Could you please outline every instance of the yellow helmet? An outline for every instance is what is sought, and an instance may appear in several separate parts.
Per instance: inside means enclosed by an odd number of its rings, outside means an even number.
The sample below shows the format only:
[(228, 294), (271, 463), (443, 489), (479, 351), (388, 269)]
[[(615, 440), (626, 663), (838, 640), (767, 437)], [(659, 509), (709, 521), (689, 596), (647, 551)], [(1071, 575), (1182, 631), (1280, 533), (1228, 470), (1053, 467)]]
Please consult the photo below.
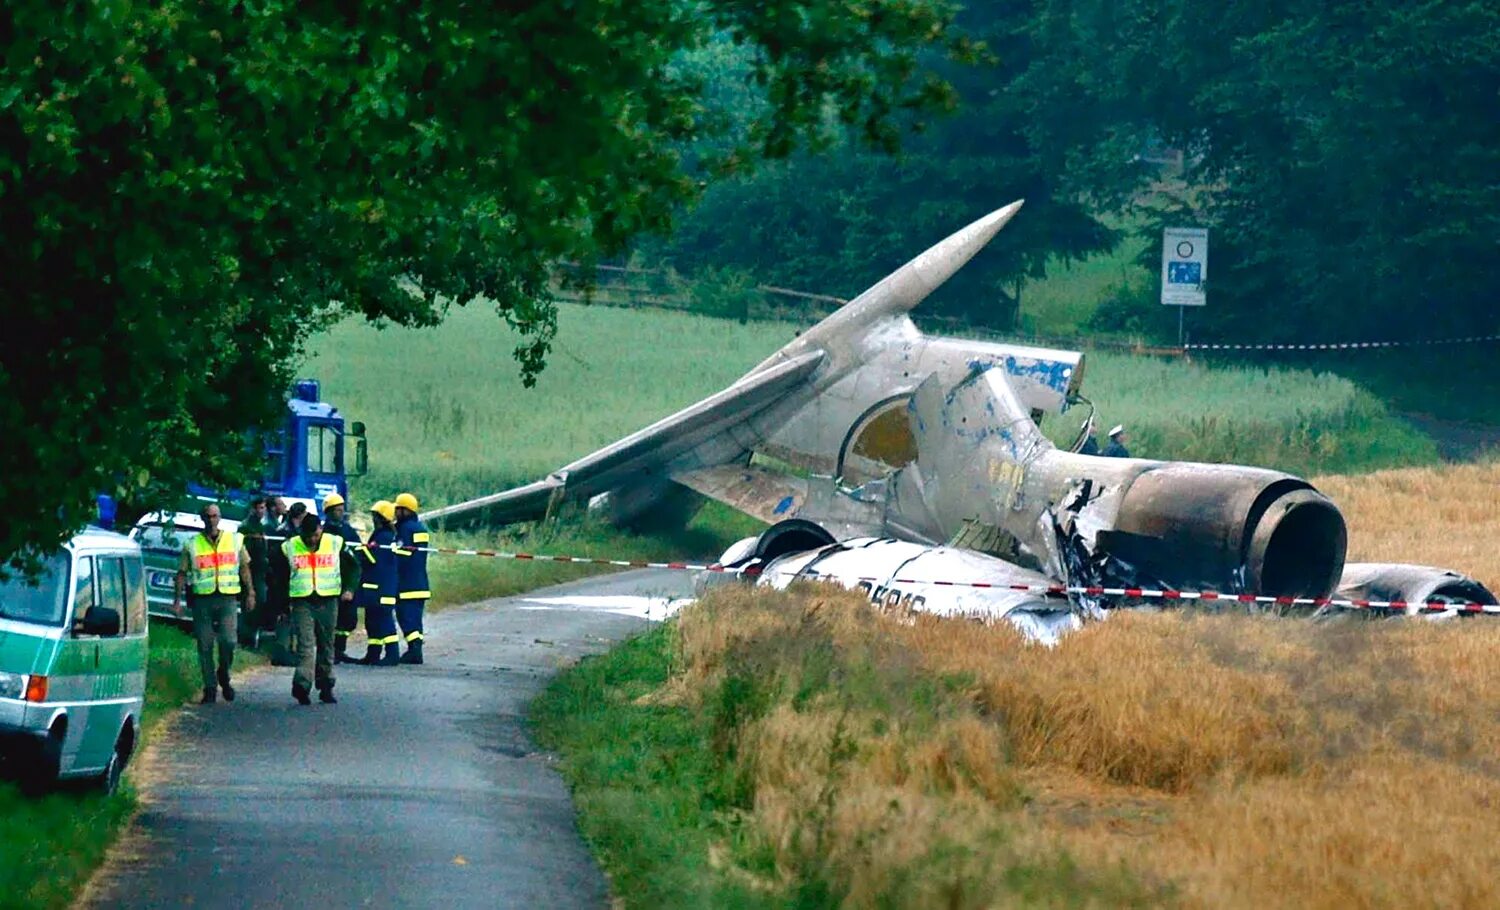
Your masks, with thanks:
[(394, 502), (394, 506), (398, 508), (404, 508), (416, 513), (419, 509), (418, 501), (414, 495), (408, 492), (403, 492), (397, 496)]
[(323, 501), (322, 507), (325, 512), (331, 507), (345, 505), (345, 500), (340, 494), (334, 492), (327, 495)]
[(389, 522), (395, 522), (395, 507), (390, 501), (382, 500), (375, 503), (371, 508), (371, 512), (380, 516)]

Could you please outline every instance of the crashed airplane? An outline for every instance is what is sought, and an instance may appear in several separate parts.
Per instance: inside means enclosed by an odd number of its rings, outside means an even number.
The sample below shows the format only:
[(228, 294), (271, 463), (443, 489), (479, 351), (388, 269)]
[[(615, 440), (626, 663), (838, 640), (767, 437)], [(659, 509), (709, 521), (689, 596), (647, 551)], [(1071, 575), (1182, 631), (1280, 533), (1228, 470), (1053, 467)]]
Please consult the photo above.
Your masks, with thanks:
[(732, 546), (720, 562), (773, 586), (812, 576), (861, 589), (882, 606), (1009, 621), (1044, 642), (1124, 602), (1097, 596), (1048, 594), (1049, 586), (1147, 588), (1306, 598), (1341, 596), (1384, 600), (1496, 603), (1493, 595), (1475, 580), (1446, 570), (1404, 565), (1345, 565), (1346, 527), (1339, 509), (1303, 479), (1281, 472), (1242, 466), (1095, 457), (1057, 448), (1040, 430), (1040, 421), (1078, 404), (1086, 359), (1078, 352), (924, 335), (907, 314), (978, 252), (1022, 208), (1019, 200), (976, 221), (927, 250), (767, 358), (731, 386), (528, 485), (424, 514), (439, 525), (535, 521), (567, 502), (587, 503), (621, 522), (670, 509), (688, 492), (711, 497), (773, 524), (765, 533)]

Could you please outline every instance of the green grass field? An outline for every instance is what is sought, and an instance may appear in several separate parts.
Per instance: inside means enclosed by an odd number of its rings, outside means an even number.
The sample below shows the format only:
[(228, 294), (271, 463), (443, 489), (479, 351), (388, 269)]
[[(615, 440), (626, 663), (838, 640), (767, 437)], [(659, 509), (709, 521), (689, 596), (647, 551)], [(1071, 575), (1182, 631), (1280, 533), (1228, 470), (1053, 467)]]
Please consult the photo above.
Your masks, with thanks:
[[(741, 324), (680, 313), (564, 304), (560, 309), (559, 346), (535, 389), (523, 389), (510, 353), (517, 339), (492, 313), (480, 307), (457, 309), (441, 327), (412, 330), (343, 323), (318, 344), (308, 372), (323, 379), (325, 396), (348, 416), (368, 424), (372, 471), (353, 485), (359, 506), (410, 488), (429, 506), (451, 502), (528, 481), (723, 387), (796, 334), (791, 323)], [(1097, 404), (1104, 427), (1123, 421), (1134, 433), (1134, 450), (1146, 457), (1242, 462), (1304, 473), (1346, 472), (1431, 462), (1437, 456), (1429, 440), (1392, 418), (1374, 397), (1334, 374), (1283, 368), (1223, 367), (1092, 351), (1089, 355), (1083, 392)], [(1050, 419), (1048, 430), (1059, 441), (1074, 432), (1081, 415)]]
[[(69, 785), (40, 799), (24, 798), (12, 783), (0, 784), (0, 854), (7, 858), (0, 865), (0, 907), (38, 909), (68, 907), (79, 889), (102, 860), (109, 847), (134, 812), (135, 797), (128, 769), (123, 785), (113, 796), (104, 797)], [(199, 692), (197, 653), (193, 638), (176, 628), (157, 621), (150, 628), (150, 654), (143, 721), (146, 745), (153, 731), (180, 706)], [(242, 653), (238, 666), (256, 663), (255, 656)]]

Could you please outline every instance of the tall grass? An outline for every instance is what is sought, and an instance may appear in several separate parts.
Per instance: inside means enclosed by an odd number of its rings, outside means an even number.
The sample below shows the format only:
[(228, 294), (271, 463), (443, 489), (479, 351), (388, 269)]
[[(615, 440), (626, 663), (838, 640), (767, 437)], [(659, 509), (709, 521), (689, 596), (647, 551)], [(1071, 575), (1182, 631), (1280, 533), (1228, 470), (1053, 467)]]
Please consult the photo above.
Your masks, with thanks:
[[(342, 323), (319, 342), (307, 372), (323, 379), (325, 395), (349, 417), (367, 423), (371, 447), (371, 473), (354, 484), (358, 504), (413, 489), (428, 506), (444, 504), (528, 481), (729, 384), (755, 363), (794, 336), (794, 325), (778, 323), (741, 324), (681, 313), (562, 304), (558, 347), (535, 389), (523, 389), (510, 353), (517, 340), (494, 314), (478, 306), (455, 310), (441, 327), (415, 330)], [(1104, 427), (1123, 421), (1134, 433), (1133, 449), (1148, 457), (1243, 462), (1300, 471), (1351, 471), (1428, 462), (1437, 457), (1429, 441), (1389, 416), (1376, 399), (1335, 375), (1288, 369), (1224, 368), (1092, 352), (1087, 365), (1085, 392), (1098, 404)], [(1049, 420), (1048, 429), (1061, 441), (1076, 429), (1077, 412)]]
[[(1085, 365), (1084, 393), (1097, 407), (1100, 437), (1114, 424), (1124, 424), (1131, 434), (1131, 454), (1151, 458), (1259, 465), (1303, 474), (1355, 472), (1434, 463), (1439, 458), (1434, 442), (1390, 414), (1380, 401), (1347, 379), (1332, 373), (1286, 368), (1222, 366), (1091, 351)], [(1077, 421), (1064, 416), (1046, 427), (1056, 442), (1067, 444), (1077, 429)]]
[(324, 393), (347, 417), (366, 422), (371, 448), (371, 472), (355, 485), (361, 501), (392, 497), (403, 488), (416, 491), (426, 507), (480, 495), (537, 477), (723, 387), (796, 334), (792, 325), (764, 323), (749, 326), (687, 314), (561, 304), (558, 343), (535, 389), (523, 388), (511, 353), (518, 339), (491, 311), (477, 304), (453, 310), (442, 326), (426, 329), (378, 328), (350, 321), (339, 325), (317, 344), (306, 371), (322, 380)]
[[(657, 883), (671, 880), (667, 867), (708, 878), (701, 888), (746, 888), (769, 905), (961, 907), (1169, 905), (1204, 907), (1494, 906), (1500, 895), (1484, 846), (1500, 835), (1500, 725), (1499, 624), (1348, 620), (1318, 623), (1228, 614), (1118, 613), (1047, 650), (1025, 643), (1013, 630), (924, 616), (898, 623), (848, 592), (808, 586), (787, 593), (720, 588), (649, 639), (662, 659), (624, 685), (613, 655), (580, 666), (550, 689), (540, 721), (584, 803), (583, 825), (613, 872), (629, 852), (625, 906), (674, 905)], [(643, 812), (665, 789), (691, 791), (665, 815)], [(676, 732), (668, 748), (653, 738), (651, 718), (670, 718)], [(646, 837), (676, 848), (645, 856), (627, 847)], [(660, 768), (613, 783), (609, 772), (627, 757), (632, 769)]]

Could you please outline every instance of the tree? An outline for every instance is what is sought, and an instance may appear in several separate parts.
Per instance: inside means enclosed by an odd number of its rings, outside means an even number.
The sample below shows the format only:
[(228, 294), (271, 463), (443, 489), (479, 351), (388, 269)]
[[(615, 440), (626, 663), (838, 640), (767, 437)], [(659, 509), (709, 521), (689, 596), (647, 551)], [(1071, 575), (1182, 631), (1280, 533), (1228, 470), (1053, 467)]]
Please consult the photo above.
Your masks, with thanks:
[[(91, 518), (94, 493), (176, 489), (191, 478), (228, 487), (253, 479), (258, 458), (242, 444), (246, 429), (273, 423), (293, 360), (325, 321), (348, 313), (409, 326), (436, 323), (449, 305), (484, 298), (527, 339), (516, 353), (525, 380), (542, 369), (556, 323), (546, 281), (552, 261), (610, 254), (642, 231), (660, 230), (705, 177), (750, 155), (782, 156), (821, 137), (829, 110), (876, 146), (888, 147), (911, 119), (952, 101), (949, 87), (916, 64), (922, 47), (964, 57), (972, 49), (948, 31), (953, 12), (944, 0), (774, 0), (764, 3), (590, 0), (569, 4), (257, 2), (33, 2), (0, 9), (0, 265), (6, 344), (0, 347), (0, 564), (49, 547)], [(749, 73), (765, 96), (764, 110), (732, 149), (688, 168), (679, 150), (722, 122), (675, 59), (721, 32), (750, 51)]]
[[(643, 252), (690, 271), (727, 266), (746, 270), (766, 282), (845, 296), (855, 293), (967, 221), (1016, 198), (1026, 198), (1026, 213), (936, 294), (923, 313), (939, 312), (1010, 329), (1015, 314), (1004, 305), (1019, 283), (1043, 276), (1049, 259), (1070, 260), (1111, 246), (1116, 238), (1077, 189), (1054, 149), (1060, 142), (1040, 143), (1057, 117), (1035, 103), (1035, 93), (1024, 80), (1038, 51), (1029, 27), (1041, 0), (985, 0), (968, 4), (954, 25), (986, 51), (978, 62), (932, 62), (958, 94), (955, 113), (928, 121), (922, 134), (905, 144), (899, 156), (875, 155), (851, 142), (820, 155), (802, 154), (716, 184), (679, 219), (669, 241), (646, 240)], [(734, 70), (735, 59), (722, 52), (700, 61), (707, 83)]]
[[(1495, 95), (1500, 82), (1500, 13), (1492, 3), (1446, 0), (1404, 4), (1278, 0), (1171, 6), (1137, 0), (1043, 3), (1030, 29), (1050, 53), (1037, 56), (1026, 78), (1036, 97), (1065, 116), (1048, 121), (1069, 126), (1048, 142), (1068, 149), (1072, 164), (1116, 161), (1154, 131), (1188, 152), (1187, 192), (1155, 208), (1152, 226), (1189, 219), (1212, 228), (1211, 306), (1198, 320), (1213, 333), (1238, 342), (1431, 338), (1493, 332), (1500, 280), (1493, 248), (1500, 229), (1500, 126)], [(1142, 187), (1136, 178), (1075, 166), (1074, 174), (1102, 198), (1125, 199)]]

